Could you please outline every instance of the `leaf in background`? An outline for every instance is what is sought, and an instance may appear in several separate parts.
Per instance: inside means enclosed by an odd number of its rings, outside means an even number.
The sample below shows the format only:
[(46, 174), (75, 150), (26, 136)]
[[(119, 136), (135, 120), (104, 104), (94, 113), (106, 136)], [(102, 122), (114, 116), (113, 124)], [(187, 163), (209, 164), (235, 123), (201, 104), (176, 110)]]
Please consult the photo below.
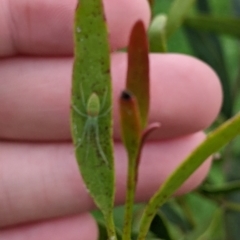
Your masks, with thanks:
[(141, 223), (139, 235), (138, 240), (144, 240), (150, 226), (152, 220), (154, 216), (157, 212), (160, 206), (168, 200), (171, 196), (186, 180), (190, 176), (209, 156), (217, 151), (229, 142), (240, 133), (240, 113), (235, 116), (223, 124), (218, 128), (212, 132), (208, 134), (206, 140), (197, 147), (180, 165), (168, 178), (150, 200), (145, 209)]
[(103, 213), (105, 218), (109, 233), (109, 237), (115, 237), (115, 232), (112, 217), (112, 211), (114, 199), (114, 175), (113, 154), (112, 131), (112, 106), (110, 68), (110, 54), (108, 40), (108, 35), (102, 2), (101, 0), (80, 0), (76, 9), (74, 31), (75, 49), (74, 51), (75, 55), (73, 72), (72, 93), (72, 109), (71, 113), (72, 119), (72, 134), (74, 142), (76, 156), (80, 170), (88, 191), (94, 199), (95, 203)]
[(171, 236), (170, 230), (169, 229), (169, 225), (171, 224), (161, 212), (158, 212), (158, 214), (156, 214), (151, 224), (150, 228), (151, 232), (155, 234), (158, 239), (170, 240), (174, 239)]
[(142, 130), (146, 126), (148, 118), (149, 104), (150, 95), (149, 91), (149, 68), (148, 49), (148, 45), (146, 31), (144, 25), (142, 21), (138, 21), (134, 26), (131, 33), (128, 49), (128, 61), (127, 80), (126, 89), (130, 91), (136, 97), (140, 113), (141, 120), (141, 124)]
[[(189, 54), (191, 55), (192, 53), (191, 49), (184, 33), (182, 28), (179, 28), (171, 37), (167, 39), (167, 51), (169, 52)], [(153, 11), (153, 15), (154, 17), (160, 14), (164, 14), (166, 15), (166, 17), (173, 2), (174, 1), (164, 0), (162, 1), (155, 1), (154, 4)]]
[(168, 39), (182, 24), (190, 8), (193, 4), (196, 1), (194, 0), (174, 0), (174, 1), (171, 6), (168, 15), (168, 19), (166, 29), (166, 35)]
[(223, 216), (223, 211), (220, 207), (220, 209), (217, 209), (213, 215), (210, 223), (208, 224), (207, 229), (205, 229), (204, 233), (203, 233), (198, 237), (193, 239), (200, 240), (204, 240), (208, 239), (210, 240), (214, 240), (227, 239), (223, 236), (225, 235), (224, 233)]
[[(231, 94), (230, 83), (229, 75), (227, 71), (226, 64), (222, 47), (218, 37), (212, 33), (205, 33), (189, 27), (186, 27), (186, 34), (189, 40), (189, 42), (196, 56), (202, 60), (210, 65), (217, 73), (221, 81), (223, 87), (224, 99), (222, 108), (222, 112), (226, 118), (230, 118), (233, 113), (232, 105), (233, 106), (232, 98)], [(206, 0), (199, 0), (197, 5), (200, 12), (205, 14), (210, 13), (210, 8)]]
[(225, 223), (226, 235), (227, 235), (225, 239), (235, 240), (239, 240), (239, 212), (236, 212), (236, 210), (227, 210), (225, 213), (224, 217)]
[(148, 32), (150, 48), (151, 53), (152, 52), (167, 52), (167, 45), (165, 33), (166, 26), (167, 20), (167, 16), (164, 14), (159, 14), (153, 19)]
[(240, 16), (240, 1), (238, 0), (231, 0), (233, 9), (234, 13), (235, 11), (236, 16)]
[[(185, 234), (185, 238), (183, 239), (192, 240), (196, 240), (198, 236), (200, 236), (209, 226), (209, 224), (212, 220), (213, 215), (218, 208), (219, 210), (219, 204), (195, 192), (193, 192), (186, 195), (184, 195), (184, 198), (188, 207), (190, 210), (194, 223), (193, 228)], [(184, 212), (184, 216), (186, 216)]]
[(229, 77), (228, 75), (224, 58), (220, 43), (209, 34), (204, 33), (194, 30), (195, 29), (186, 28), (186, 32), (189, 38), (189, 41), (197, 57), (202, 60), (208, 64), (215, 70), (219, 77), (221, 81), (223, 88), (223, 93), (224, 99), (222, 107), (222, 112), (226, 118), (230, 118), (232, 115), (233, 110), (232, 107), (232, 99), (229, 82)]
[(197, 15), (195, 16), (187, 17), (184, 22), (184, 25), (192, 28), (197, 30), (201, 30), (209, 32), (213, 32), (219, 34), (226, 34), (235, 37), (240, 38), (240, 18), (234, 17), (219, 17), (208, 15)]
[(179, 211), (179, 207), (175, 201), (167, 201), (160, 209), (160, 210), (168, 220), (169, 221), (180, 229), (182, 233), (188, 233), (193, 228), (192, 223), (189, 222), (181, 209)]
[[(224, 201), (224, 205), (227, 209), (225, 212), (225, 223), (227, 236), (226, 239), (237, 240), (239, 239), (240, 230), (239, 225), (240, 218), (240, 214), (239, 209), (237, 212), (237, 205), (240, 206), (240, 191), (236, 192), (232, 192), (231, 194), (226, 195)], [(240, 168), (239, 158), (240, 156), (239, 152), (237, 153), (232, 153), (232, 156), (229, 157), (226, 162), (228, 164), (224, 165), (227, 166), (224, 170), (226, 179), (231, 182), (234, 181), (239, 181), (240, 179), (240, 174), (239, 176)], [(239, 150), (239, 143), (238, 145), (238, 152)], [(227, 205), (229, 206), (226, 206), (226, 202), (228, 202)]]
[(236, 192), (240, 192), (240, 182), (239, 180), (235, 180), (237, 181), (228, 182), (219, 186), (211, 186), (206, 185), (200, 188), (201, 193), (209, 195), (223, 195), (232, 193)]

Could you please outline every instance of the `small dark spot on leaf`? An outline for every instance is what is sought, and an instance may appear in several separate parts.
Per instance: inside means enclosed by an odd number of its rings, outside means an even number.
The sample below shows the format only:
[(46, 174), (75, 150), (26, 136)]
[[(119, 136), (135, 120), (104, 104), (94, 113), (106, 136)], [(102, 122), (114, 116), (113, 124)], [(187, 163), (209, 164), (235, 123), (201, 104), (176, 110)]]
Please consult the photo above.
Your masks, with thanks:
[(106, 69), (105, 74), (108, 74), (106, 75), (110, 74), (110, 69)]
[(126, 100), (130, 100), (132, 97), (132, 95), (128, 90), (124, 90), (123, 92), (122, 90), (121, 99)]
[(106, 23), (106, 21), (107, 20), (105, 14), (103, 14), (103, 19)]

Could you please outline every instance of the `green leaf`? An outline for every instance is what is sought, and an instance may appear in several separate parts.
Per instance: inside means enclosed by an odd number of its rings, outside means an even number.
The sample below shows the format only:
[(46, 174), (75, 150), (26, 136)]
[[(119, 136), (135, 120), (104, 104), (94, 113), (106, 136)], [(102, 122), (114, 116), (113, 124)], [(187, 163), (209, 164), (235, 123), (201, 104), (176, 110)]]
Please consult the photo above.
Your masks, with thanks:
[(214, 240), (225, 239), (224, 237), (223, 239), (224, 230), (224, 226), (223, 221), (224, 223), (223, 215), (223, 211), (220, 207), (220, 209), (217, 209), (214, 213), (211, 221), (206, 230), (197, 238), (194, 239), (199, 240), (204, 240), (209, 239)]
[(180, 206), (179, 206), (173, 198), (173, 201), (169, 201), (164, 204), (160, 209), (160, 210), (168, 220), (170, 222), (176, 226), (182, 233), (187, 233), (191, 231), (193, 227), (192, 221), (190, 222), (186, 217), (186, 216)]
[[(211, 66), (215, 70), (219, 77), (221, 81), (223, 88), (223, 95), (224, 97), (221, 111), (226, 118), (232, 117), (233, 113), (233, 104), (232, 93), (231, 89), (230, 84), (229, 72), (227, 67), (225, 53), (221, 39), (213, 32), (205, 32), (200, 29), (191, 26), (187, 24), (189, 18), (187, 17), (184, 22), (185, 29), (189, 40), (190, 45), (191, 45), (196, 56)], [(197, 0), (197, 8), (200, 13), (205, 15), (198, 15), (195, 17), (202, 16), (206, 16), (206, 14), (210, 15), (213, 11), (212, 11), (208, 0)]]
[(190, 8), (193, 4), (196, 1), (194, 0), (175, 0), (172, 4), (168, 14), (168, 19), (166, 28), (166, 32), (167, 38), (173, 34), (182, 24)]
[(112, 216), (112, 212), (114, 201), (114, 176), (113, 153), (112, 126), (112, 105), (110, 69), (110, 53), (108, 41), (108, 35), (103, 7), (101, 0), (82, 0), (78, 2), (75, 16), (74, 35), (75, 46), (74, 53), (73, 81), (72, 82), (72, 109), (71, 113), (72, 121), (72, 135), (75, 147), (75, 153), (80, 170), (87, 189), (93, 198), (96, 204), (103, 213), (107, 224), (109, 238), (115, 239), (115, 231)]
[(240, 18), (232, 17), (219, 17), (207, 15), (197, 15), (195, 16), (188, 17), (184, 20), (184, 24), (189, 27), (200, 30), (202, 30), (210, 32), (214, 32), (220, 34), (226, 34), (235, 37), (240, 38)]
[(230, 211), (240, 212), (240, 204), (235, 202), (225, 201), (224, 201), (223, 205), (225, 209), (232, 210)]
[(232, 115), (232, 106), (233, 106), (230, 86), (229, 75), (227, 70), (224, 56), (222, 47), (218, 37), (212, 34), (203, 32), (187, 27), (185, 29), (191, 45), (196, 56), (211, 66), (215, 70), (219, 77), (221, 81), (223, 87), (224, 99), (222, 107), (222, 112), (226, 118), (230, 118)]
[(140, 113), (141, 120), (141, 124), (142, 130), (146, 126), (148, 118), (149, 104), (150, 95), (149, 91), (149, 68), (148, 49), (148, 45), (146, 31), (144, 25), (142, 21), (138, 21), (134, 26), (131, 33), (128, 49), (128, 63), (127, 80), (126, 89), (130, 91), (136, 97)]
[(167, 45), (165, 33), (166, 29), (167, 17), (165, 14), (158, 14), (153, 20), (150, 26), (149, 30), (149, 34), (150, 51), (153, 52), (167, 52)]
[(150, 228), (151, 232), (155, 234), (155, 236), (159, 238), (160, 239), (168, 240), (172, 240), (174, 238), (172, 238), (170, 229), (169, 229), (171, 224), (165, 216), (159, 210), (158, 212), (155, 216), (151, 224)]
[(144, 240), (147, 233), (152, 220), (154, 216), (157, 212), (160, 206), (168, 200), (171, 196), (186, 180), (211, 154), (213, 154), (239, 134), (240, 134), (240, 113), (234, 117), (227, 121), (214, 131), (207, 135), (207, 139), (196, 148), (168, 178), (150, 200), (150, 201), (147, 205), (142, 218), (138, 240)]
[(203, 194), (218, 195), (228, 194), (240, 191), (240, 182), (239, 180), (235, 180), (237, 181), (228, 182), (219, 186), (207, 186), (207, 185), (201, 188), (200, 190)]

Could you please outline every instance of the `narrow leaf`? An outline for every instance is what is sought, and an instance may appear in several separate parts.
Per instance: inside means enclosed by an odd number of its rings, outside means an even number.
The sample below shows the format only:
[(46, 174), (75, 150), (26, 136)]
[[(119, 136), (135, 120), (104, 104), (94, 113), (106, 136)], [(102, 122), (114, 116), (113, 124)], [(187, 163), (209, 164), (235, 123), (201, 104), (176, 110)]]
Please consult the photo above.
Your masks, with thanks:
[(125, 208), (124, 224), (123, 235), (123, 240), (128, 240), (131, 238), (132, 220), (132, 213), (133, 209), (135, 192), (136, 185), (137, 167), (136, 169), (138, 154), (139, 156), (139, 150), (141, 139), (141, 135), (140, 116), (136, 99), (131, 93), (127, 91), (123, 91), (120, 100), (120, 109), (121, 125), (121, 129), (122, 139), (124, 144), (127, 151), (128, 159), (128, 167), (127, 192)]
[(137, 101), (135, 97), (131, 92), (127, 91), (123, 91), (121, 96), (120, 99), (120, 109), (121, 127), (121, 131), (122, 139), (130, 159), (132, 159), (136, 158), (141, 138), (141, 134), (140, 117)]
[[(211, 66), (216, 72), (220, 78), (223, 88), (223, 95), (224, 97), (221, 111), (226, 118), (232, 117), (233, 113), (233, 104), (232, 93), (230, 83), (229, 74), (226, 62), (226, 60), (221, 40), (217, 34), (210, 30), (209, 32), (205, 32), (195, 26), (194, 28), (187, 24), (192, 22), (191, 18), (185, 18), (184, 24), (187, 36), (194, 52), (196, 56)], [(192, 18), (196, 19), (200, 16), (200, 24), (204, 23), (206, 25), (212, 26), (212, 22), (215, 17), (210, 17), (211, 23), (204, 22), (201, 16), (210, 16), (212, 13), (211, 6), (208, 0), (197, 0), (197, 10), (201, 13)], [(221, 24), (215, 22), (214, 24), (217, 24), (218, 27), (222, 28)]]
[(150, 228), (151, 232), (155, 234), (156, 237), (158, 237), (158, 239), (171, 240), (173, 239), (171, 235), (170, 227), (171, 223), (170, 222), (164, 215), (164, 214), (160, 212), (162, 211), (158, 211), (158, 212), (155, 216), (151, 224)]
[(203, 194), (218, 195), (223, 195), (232, 193), (236, 192), (240, 192), (240, 182), (239, 180), (235, 180), (237, 181), (228, 182), (219, 186), (205, 186), (200, 189), (200, 190)]
[(213, 154), (239, 134), (240, 134), (240, 113), (231, 119), (227, 121), (214, 131), (208, 135), (206, 140), (197, 147), (168, 178), (150, 200), (150, 201), (147, 205), (142, 218), (138, 240), (144, 240), (146, 236), (152, 220), (154, 216), (157, 212), (160, 206), (168, 200), (171, 196), (185, 181), (211, 154)]
[(141, 158), (141, 154), (145, 143), (149, 135), (154, 131), (158, 129), (161, 125), (161, 124), (157, 122), (149, 124), (144, 130), (143, 130), (140, 143), (137, 159), (136, 168), (137, 173), (136, 176), (136, 184), (138, 181), (138, 169), (140, 164)]
[(183, 23), (187, 26), (195, 29), (213, 32), (220, 34), (226, 34), (235, 37), (240, 38), (240, 19), (235, 17), (220, 17), (204, 15), (197, 15), (195, 16), (187, 17)]
[(166, 32), (166, 30), (167, 16), (163, 14), (160, 14), (154, 18), (150, 26), (149, 31), (149, 37), (150, 51), (153, 52), (167, 52)]
[(168, 14), (168, 19), (167, 23), (166, 32), (167, 38), (173, 34), (182, 24), (190, 8), (193, 4), (196, 1), (194, 0), (175, 0), (172, 4)]
[(147, 122), (147, 118), (149, 109), (149, 70), (148, 47), (146, 31), (144, 25), (142, 21), (138, 21), (134, 26), (131, 33), (128, 50), (128, 63), (127, 80), (126, 89), (133, 93), (137, 100), (139, 108), (141, 120), (141, 124), (142, 130), (146, 126)]
[(224, 229), (224, 224), (223, 209), (219, 208), (214, 212), (210, 223), (208, 224), (207, 229), (205, 229), (204, 233), (203, 233), (198, 237), (194, 239), (198, 240), (215, 239), (223, 239), (222, 237)]
[(108, 34), (101, 0), (79, 0), (75, 16), (74, 34), (75, 46), (74, 54), (75, 55), (73, 71), (72, 92), (72, 109), (71, 113), (72, 119), (72, 134), (75, 147), (75, 152), (78, 164), (87, 189), (94, 199), (95, 203), (103, 213), (105, 218), (109, 237), (115, 238), (115, 232), (112, 217), (112, 211), (114, 199), (114, 177), (113, 154), (112, 131), (112, 113), (110, 67), (110, 62), (109, 58), (110, 54), (108, 42)]
[(226, 65), (222, 47), (221, 42), (217, 36), (213, 34), (209, 33), (202, 32), (191, 28), (186, 26), (185, 30), (190, 43), (196, 56), (211, 66), (216, 72), (220, 78), (223, 88), (223, 93), (224, 99), (222, 107), (222, 113), (229, 119), (232, 115), (232, 109), (233, 104), (232, 101), (232, 96), (230, 85), (229, 76)]

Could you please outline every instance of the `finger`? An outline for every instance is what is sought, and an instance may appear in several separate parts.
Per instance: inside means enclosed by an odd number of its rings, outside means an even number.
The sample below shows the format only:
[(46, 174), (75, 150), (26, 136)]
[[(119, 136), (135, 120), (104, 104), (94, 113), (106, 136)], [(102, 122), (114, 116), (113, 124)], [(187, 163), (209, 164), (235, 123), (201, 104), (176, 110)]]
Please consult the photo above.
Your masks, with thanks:
[(40, 222), (14, 227), (3, 229), (0, 230), (0, 236), (2, 240), (27, 240), (25, 239), (38, 240), (48, 239), (55, 240), (77, 240), (81, 239), (96, 240), (97, 238), (97, 227), (95, 222), (93, 218), (90, 214), (84, 214), (80, 215), (77, 215), (60, 219), (48, 220), (49, 221)]
[[(0, 146), (0, 173), (1, 177), (0, 186), (0, 226), (6, 226), (26, 222), (30, 222), (84, 212), (93, 209), (93, 203), (81, 179), (76, 162), (71, 144), (20, 144), (2, 143)], [(158, 142), (151, 142), (147, 143), (144, 149), (139, 172), (139, 180), (136, 197), (137, 201), (145, 201), (150, 198), (153, 194), (160, 186), (164, 180), (173, 171), (195, 146), (199, 144), (205, 137), (201, 132), (190, 136), (173, 140)], [(121, 144), (115, 144), (115, 156), (117, 183), (117, 196), (116, 203), (121, 205), (124, 201), (127, 163), (125, 150)], [(207, 173), (210, 163), (208, 160), (197, 171), (179, 190), (181, 193), (189, 191), (199, 184)]]
[[(6, 80), (1, 84), (0, 93), (0, 112), (1, 116), (0, 121), (0, 137), (6, 139), (45, 140), (70, 140), (70, 125), (69, 121), (70, 111), (70, 103), (72, 59), (26, 59), (20, 58), (15, 60), (2, 60), (0, 66), (1, 78)], [(161, 122), (162, 127), (152, 136), (156, 139), (160, 139), (189, 134), (205, 128), (209, 126), (218, 114), (221, 104), (222, 97), (220, 83), (215, 73), (205, 64), (193, 58), (186, 56), (173, 54), (159, 55), (150, 54), (151, 82), (151, 97), (150, 122)], [(114, 89), (114, 132), (115, 138), (120, 138), (118, 109), (117, 104), (120, 91), (125, 88), (126, 64), (126, 54), (114, 54), (112, 58), (112, 73)]]
[[(153, 132), (152, 138), (162, 139), (181, 136), (196, 132), (206, 128), (215, 120), (220, 110), (222, 102), (222, 92), (220, 82), (217, 76), (209, 66), (194, 58), (185, 55), (173, 54), (162, 55), (156, 54), (152, 54), (150, 58), (151, 99), (150, 104), (150, 115), (149, 122), (160, 122), (161, 126), (158, 130)], [(121, 89), (124, 89), (125, 75), (127, 66), (126, 55), (120, 54), (115, 54), (112, 59), (112, 65), (113, 67), (112, 74), (114, 81), (119, 81), (114, 86), (115, 103), (117, 101), (116, 97), (120, 96)], [(115, 111), (114, 120), (117, 127), (115, 129), (115, 135), (120, 137), (119, 116), (118, 104)]]
[[(18, 54), (43, 55), (57, 55), (62, 54), (67, 55), (72, 54), (73, 46), (73, 42), (72, 33), (74, 10), (76, 6), (76, 0), (66, 1), (61, 1), (53, 0), (49, 2), (48, 0), (36, 0), (32, 1), (28, 0), (22, 1), (2, 1), (0, 11), (0, 37), (1, 41), (0, 50), (0, 56), (8, 56)], [(147, 26), (149, 21), (150, 13), (147, 1), (143, 0), (134, 0), (130, 1), (126, 0), (117, 0), (113, 1), (109, 0), (104, 0), (107, 21), (109, 26), (110, 40), (111, 47), (114, 49), (126, 46), (131, 28), (137, 20), (142, 19)]]

